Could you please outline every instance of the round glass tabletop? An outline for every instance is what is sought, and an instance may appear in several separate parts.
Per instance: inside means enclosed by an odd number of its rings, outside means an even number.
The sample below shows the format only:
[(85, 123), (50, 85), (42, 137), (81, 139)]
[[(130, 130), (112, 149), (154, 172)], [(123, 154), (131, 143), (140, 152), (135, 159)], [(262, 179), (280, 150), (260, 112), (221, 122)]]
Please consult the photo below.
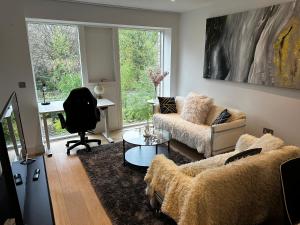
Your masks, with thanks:
[(168, 131), (161, 129), (151, 129), (150, 131), (150, 135), (149, 137), (145, 137), (144, 134), (144, 128), (137, 128), (139, 129), (135, 129), (127, 131), (123, 134), (123, 140), (134, 145), (145, 146), (153, 146), (162, 144), (170, 141), (171, 137), (170, 131), (169, 133)]

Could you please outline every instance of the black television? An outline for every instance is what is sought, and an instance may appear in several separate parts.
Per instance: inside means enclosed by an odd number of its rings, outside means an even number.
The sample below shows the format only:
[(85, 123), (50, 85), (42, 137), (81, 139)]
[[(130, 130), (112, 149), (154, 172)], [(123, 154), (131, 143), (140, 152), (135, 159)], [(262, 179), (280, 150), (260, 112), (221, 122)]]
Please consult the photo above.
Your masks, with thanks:
[(22, 196), (20, 196), (25, 190), (25, 185), (21, 186), (23, 190), (16, 191), (18, 187), (15, 184), (14, 173), (12, 165), (25, 159), (27, 155), (26, 146), (23, 132), (21, 119), (19, 111), (18, 103), (16, 93), (12, 93), (9, 99), (5, 105), (0, 115), (0, 186), (0, 224), (11, 223), (19, 224), (23, 224), (24, 202)]
[(13, 93), (5, 105), (0, 115), (0, 225), (6, 224), (27, 225), (53, 225), (55, 224), (50, 195), (44, 157), (43, 155), (37, 156), (33, 159), (29, 159), (27, 152), (22, 126), (21, 116), (20, 115), (16, 93)]

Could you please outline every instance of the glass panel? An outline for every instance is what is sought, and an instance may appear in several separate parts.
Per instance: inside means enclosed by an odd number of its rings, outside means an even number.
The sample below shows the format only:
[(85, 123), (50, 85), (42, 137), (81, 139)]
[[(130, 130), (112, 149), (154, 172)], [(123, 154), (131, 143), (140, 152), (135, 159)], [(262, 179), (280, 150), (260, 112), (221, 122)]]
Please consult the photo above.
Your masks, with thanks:
[[(72, 89), (77, 88), (82, 86), (81, 64), (80, 57), (80, 51), (78, 27), (73, 25), (52, 24), (38, 23), (28, 23), (28, 33), (31, 57), (34, 73), (37, 97), (39, 102), (47, 101), (46, 102), (66, 99)], [(50, 137), (59, 136), (63, 134), (67, 134), (65, 130), (61, 129), (60, 123), (56, 113), (54, 113), (49, 115), (48, 122)]]
[(141, 122), (148, 120), (151, 115), (152, 110), (151, 106), (147, 103), (147, 100), (153, 99), (155, 94), (155, 90), (154, 86), (150, 80), (148, 75), (150, 69), (155, 70), (161, 67), (160, 37), (161, 33), (160, 31), (152, 31), (133, 29), (119, 29), (120, 62), (122, 102), (123, 122), (126, 126), (126, 124)]

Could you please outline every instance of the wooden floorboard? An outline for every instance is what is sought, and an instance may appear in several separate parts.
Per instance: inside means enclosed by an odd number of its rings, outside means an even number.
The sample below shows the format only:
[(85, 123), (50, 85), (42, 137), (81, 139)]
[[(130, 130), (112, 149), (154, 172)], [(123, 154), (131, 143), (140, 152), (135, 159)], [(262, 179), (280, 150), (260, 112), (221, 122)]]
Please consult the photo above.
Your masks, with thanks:
[[(75, 155), (67, 156), (65, 153), (64, 144), (56, 144), (54, 153), (52, 158), (46, 158), (46, 165), (50, 191), (56, 225), (112, 225), (112, 224), (94, 190), (83, 166), (79, 158)], [(60, 150), (56, 148), (61, 148), (61, 152)]]
[[(67, 156), (65, 144), (67, 140), (59, 140), (61, 141), (52, 142), (51, 147), (53, 154), (52, 158), (45, 158), (50, 191), (56, 225), (112, 225), (110, 220), (96, 194), (91, 184), (87, 174), (80, 160), (76, 154), (76, 149), (72, 151), (70, 156)], [(115, 141), (122, 141), (122, 133), (126, 130), (122, 130), (111, 134)], [(101, 139), (103, 144), (107, 144), (107, 141), (101, 136), (92, 135), (91, 138), (97, 138)], [(176, 150), (175, 146), (172, 142), (172, 148)], [(183, 149), (187, 149), (187, 147), (182, 147)]]

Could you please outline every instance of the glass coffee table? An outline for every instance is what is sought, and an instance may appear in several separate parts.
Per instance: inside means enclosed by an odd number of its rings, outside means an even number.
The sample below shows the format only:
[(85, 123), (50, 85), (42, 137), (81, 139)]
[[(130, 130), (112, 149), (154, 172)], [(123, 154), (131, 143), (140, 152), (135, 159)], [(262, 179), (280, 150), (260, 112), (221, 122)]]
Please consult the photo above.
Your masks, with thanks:
[[(171, 135), (169, 132), (162, 129), (153, 129), (149, 137), (144, 137), (144, 130), (141, 128), (137, 129), (126, 131), (123, 135), (123, 161), (124, 165), (128, 164), (133, 166), (142, 167), (146, 168), (149, 167), (154, 157), (158, 154), (163, 154), (168, 157), (170, 149), (170, 145)], [(126, 143), (133, 146), (126, 149)]]

